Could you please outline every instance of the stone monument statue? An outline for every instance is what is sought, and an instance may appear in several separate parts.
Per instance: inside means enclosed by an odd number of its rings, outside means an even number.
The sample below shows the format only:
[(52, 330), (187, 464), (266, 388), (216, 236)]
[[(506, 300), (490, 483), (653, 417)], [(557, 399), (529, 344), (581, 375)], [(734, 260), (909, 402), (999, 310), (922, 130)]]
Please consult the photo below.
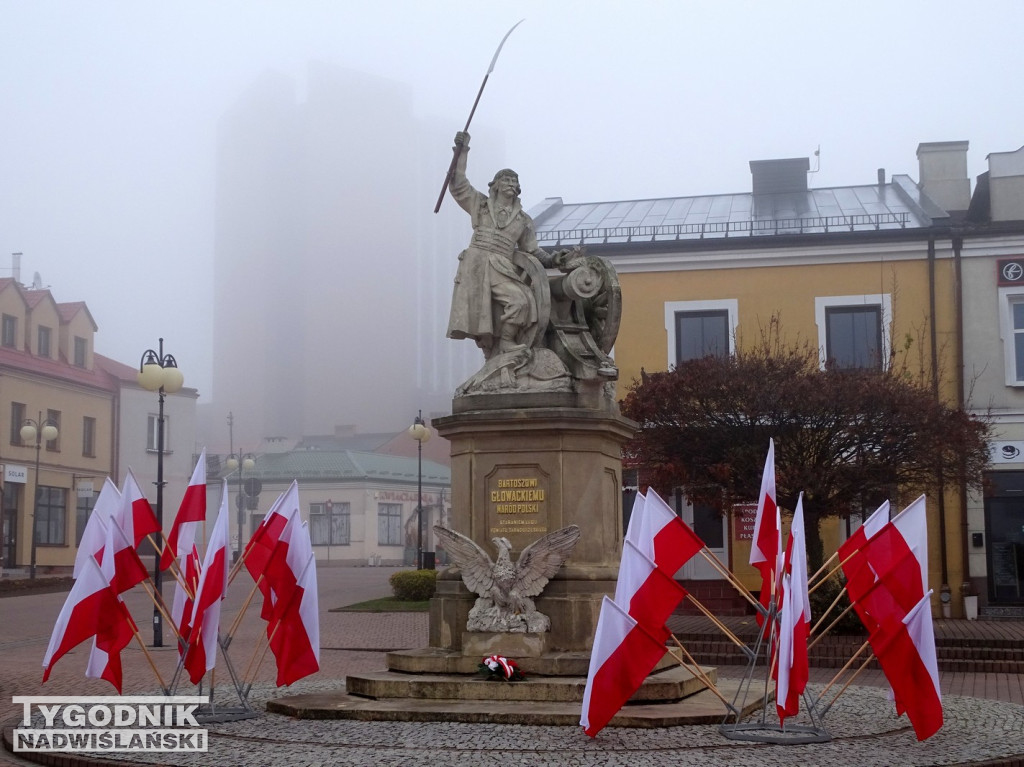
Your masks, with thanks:
[(580, 528), (575, 524), (547, 534), (524, 548), (514, 565), (510, 559), (511, 543), (505, 536), (491, 539), (498, 551), (497, 559), (493, 562), (485, 551), (470, 538), (441, 526), (434, 526), (434, 531), (461, 571), (463, 581), (478, 597), (469, 614), (466, 630), (480, 632), (535, 633), (548, 632), (551, 619), (538, 611), (532, 598), (541, 594), (545, 586), (566, 560), (580, 537)]
[[(469, 246), (460, 254), (451, 307), (447, 336), (454, 339), (472, 338), (484, 353), (485, 365), (456, 391), (456, 398), (473, 395), (533, 392), (579, 392), (589, 388), (613, 397), (604, 385), (617, 379), (617, 369), (608, 355), (614, 342), (621, 313), (620, 289), (614, 268), (603, 259), (586, 255), (581, 247), (549, 253), (538, 246), (532, 218), (522, 210), (518, 175), (510, 169), (499, 170), (490, 183), (488, 195), (476, 190), (466, 177), (469, 135), (459, 131), (454, 140), (460, 150), (449, 192), (470, 216), (473, 232)], [(549, 277), (548, 270), (558, 269), (559, 274)]]

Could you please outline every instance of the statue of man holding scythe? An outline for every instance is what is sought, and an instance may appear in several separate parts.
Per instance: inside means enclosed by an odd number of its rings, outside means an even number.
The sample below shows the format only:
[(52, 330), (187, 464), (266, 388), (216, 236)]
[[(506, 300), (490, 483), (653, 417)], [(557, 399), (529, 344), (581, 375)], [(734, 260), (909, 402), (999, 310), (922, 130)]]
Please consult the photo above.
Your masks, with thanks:
[(473, 233), (469, 246), (460, 254), (451, 307), (447, 336), (454, 339), (473, 338), (488, 360), (496, 353), (513, 352), (526, 347), (525, 333), (538, 323), (538, 310), (534, 294), (523, 271), (512, 262), (515, 250), (529, 254), (547, 268), (564, 266), (564, 254), (550, 255), (538, 246), (532, 219), (522, 210), (518, 177), (512, 169), (499, 170), (489, 184), (489, 194), (484, 194), (473, 187), (466, 176), (469, 134), (461, 130), (455, 138), (458, 157), (450, 189), (453, 198), (471, 217)]

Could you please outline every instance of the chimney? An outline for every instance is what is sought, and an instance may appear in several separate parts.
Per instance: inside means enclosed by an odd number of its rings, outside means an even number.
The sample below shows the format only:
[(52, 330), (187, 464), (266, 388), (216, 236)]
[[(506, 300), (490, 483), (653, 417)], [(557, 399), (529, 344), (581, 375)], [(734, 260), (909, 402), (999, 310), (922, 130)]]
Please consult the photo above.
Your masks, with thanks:
[(877, 181), (879, 188), (884, 187), (886, 177), (886, 173), (884, 168), (879, 168), (877, 171)]
[(1017, 221), (1024, 220), (1024, 146), (1013, 152), (990, 153), (988, 157), (989, 167), (990, 206), (991, 221)]
[(917, 150), (920, 178), (919, 187), (929, 198), (946, 211), (966, 211), (970, 204), (971, 187), (967, 169), (967, 159), (968, 141), (920, 143)]
[(20, 285), (21, 281), (21, 260), (23, 253), (21, 252), (14, 252), (12, 255), (12, 276), (15, 282)]
[(754, 195), (785, 193), (804, 193), (808, 191), (807, 176), (810, 167), (809, 158), (791, 158), (783, 159), (750, 161), (749, 164), (752, 175), (752, 190)]

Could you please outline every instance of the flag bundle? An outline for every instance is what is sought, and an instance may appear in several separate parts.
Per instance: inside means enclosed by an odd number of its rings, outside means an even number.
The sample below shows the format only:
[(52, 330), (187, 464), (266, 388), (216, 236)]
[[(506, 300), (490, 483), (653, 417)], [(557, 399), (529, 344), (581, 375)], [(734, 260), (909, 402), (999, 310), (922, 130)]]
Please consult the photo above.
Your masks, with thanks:
[(927, 525), (925, 496), (922, 495), (890, 521), (885, 521), (889, 506), (880, 507), (840, 549), (841, 563), (847, 582), (846, 588), (852, 604), (868, 631), (871, 647), (890, 684), (898, 714), (907, 714), (919, 741), (929, 737), (941, 728), (943, 720), (930, 601), (931, 591), (927, 589)]
[[(136, 633), (136, 628), (131, 616), (119, 595), (148, 578), (148, 574), (124, 529), (126, 518), (135, 530), (135, 519), (130, 506), (126, 509), (124, 495), (107, 477), (99, 494), (82, 536), (73, 571), (74, 583), (55, 625), (43, 662), (43, 683), (47, 680), (57, 660), (80, 643), (92, 638), (92, 643), (86, 669), (86, 677), (107, 679), (120, 693), (122, 688), (122, 672), (120, 653)], [(138, 527), (140, 532), (151, 528), (145, 516), (147, 505), (139, 508)]]
[(288, 685), (319, 670), (319, 617), (315, 558), (310, 540), (308, 524), (301, 520), (297, 482), (293, 482), (289, 488), (274, 504), (260, 526), (254, 533), (243, 555), (246, 567), (252, 575), (264, 598), (261, 615), (267, 622), (266, 635), (277, 664), (277, 686)]
[(673, 579), (678, 569), (703, 548), (704, 544), (652, 489), (646, 494), (637, 494), (624, 543), (614, 599), (603, 598), (597, 624), (584, 696), (580, 723), (587, 735), (595, 737), (638, 689), (666, 652), (665, 643), (669, 636), (665, 623), (687, 592)]
[(811, 615), (808, 590), (808, 580), (803, 512), (802, 492), (798, 499), (792, 522), (782, 570), (780, 595), (779, 632), (775, 667), (776, 689), (776, 708), (781, 724), (788, 717), (795, 716), (799, 710), (799, 698), (806, 686), (809, 676), (809, 666), (807, 640), (809, 635)]
[(776, 500), (776, 489), (774, 451), (774, 440), (771, 439), (762, 475), (750, 554), (749, 563), (761, 573), (760, 602), (766, 613), (757, 615), (758, 625), (763, 625), (764, 615), (768, 612), (776, 590), (781, 534), (781, 519)]
[(206, 672), (215, 667), (219, 635), (221, 603), (226, 593), (228, 574), (228, 522), (229, 518), (227, 486), (224, 482), (220, 507), (205, 554), (197, 587), (194, 596), (194, 602), (190, 622), (191, 628), (184, 656), (184, 665), (193, 684), (198, 684)]

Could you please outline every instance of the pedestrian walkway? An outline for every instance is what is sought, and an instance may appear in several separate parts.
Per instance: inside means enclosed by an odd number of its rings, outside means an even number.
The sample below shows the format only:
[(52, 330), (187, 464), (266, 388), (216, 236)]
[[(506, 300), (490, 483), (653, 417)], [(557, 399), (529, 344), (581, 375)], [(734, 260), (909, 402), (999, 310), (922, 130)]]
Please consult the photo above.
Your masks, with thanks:
[[(653, 767), (701, 764), (760, 767), (779, 764), (822, 765), (1024, 765), (1024, 674), (941, 672), (946, 718), (942, 732), (918, 744), (905, 718), (894, 717), (880, 672), (868, 670), (841, 696), (825, 720), (834, 740), (828, 743), (800, 746), (773, 746), (729, 741), (712, 725), (643, 730), (607, 728), (595, 739), (586, 738), (578, 727), (563, 727), (415, 722), (302, 721), (265, 713), (253, 720), (211, 725), (210, 752), (198, 755), (134, 755), (121, 761), (107, 756), (95, 764), (167, 764), (185, 767), (226, 764), (284, 767), (303, 765), (429, 765), (436, 767), (490, 765), (583, 765)], [(388, 593), (389, 568), (323, 568), (320, 573), (322, 672), (283, 690), (272, 687), (273, 671), (269, 662), (260, 667), (252, 696), (261, 709), (267, 699), (285, 695), (343, 690), (346, 675), (385, 668), (383, 650), (424, 647), (429, 639), (426, 613), (330, 613), (330, 609)], [(56, 666), (50, 682), (40, 685), (40, 662), (63, 594), (0, 599), (0, 711), (6, 723), (21, 712), (10, 703), (14, 694), (108, 695), (112, 691), (108, 683), (83, 678), (85, 650), (76, 650)], [(1024, 643), (1024, 623), (936, 621), (936, 636)], [(142, 652), (134, 647), (124, 653), (126, 693), (152, 692), (155, 686)], [(243, 667), (256, 652), (261, 629), (256, 610), (249, 610), (231, 652)], [(697, 619), (675, 615), (671, 626), (681, 634), (711, 634), (713, 628)], [(247, 593), (243, 587), (225, 601), (225, 622), (233, 619)], [(129, 603), (140, 627), (146, 627), (148, 604), (133, 593)], [(177, 655), (171, 647), (151, 651), (161, 669), (172, 669)], [(812, 689), (821, 690), (834, 673), (834, 669), (812, 669)], [(720, 666), (719, 676), (734, 679), (747, 672), (743, 665)], [(64, 767), (84, 767), (86, 761), (62, 754)], [(0, 754), (1, 766), (28, 764), (7, 754)], [(218, 670), (218, 698), (228, 695)], [(740, 618), (733, 629), (747, 631)]]

